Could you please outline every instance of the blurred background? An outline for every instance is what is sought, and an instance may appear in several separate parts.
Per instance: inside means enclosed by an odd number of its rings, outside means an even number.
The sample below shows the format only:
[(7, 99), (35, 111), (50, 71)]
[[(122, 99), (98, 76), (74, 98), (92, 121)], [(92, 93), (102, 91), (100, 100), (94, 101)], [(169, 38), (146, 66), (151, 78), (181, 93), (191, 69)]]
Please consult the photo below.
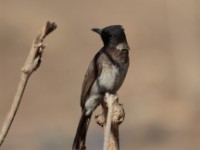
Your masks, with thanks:
[[(20, 70), (24, 63), (29, 51), (32, 41), (47, 20), (55, 21), (59, 28), (44, 40), (47, 45), (41, 67), (32, 75), (29, 81), (19, 110), (9, 133), (1, 149), (6, 150), (67, 150), (71, 148), (81, 111), (79, 103), (82, 81), (89, 63), (94, 55), (102, 46), (101, 38), (89, 29), (95, 27), (102, 28), (109, 25), (120, 24), (124, 26), (128, 41), (131, 49), (130, 54), (131, 63), (127, 77), (122, 87), (119, 91), (120, 102), (124, 105), (126, 116), (125, 120), (120, 127), (120, 141), (121, 149), (126, 150), (200, 150), (200, 144), (200, 27), (200, 0), (131, 0), (118, 1), (114, 0), (104, 1), (79, 1), (59, 0), (55, 1), (39, 0), (0, 0), (0, 122), (0, 127), (10, 107), (21, 74)], [(98, 150), (102, 149), (103, 138), (102, 129), (95, 124), (94, 115), (89, 130), (86, 147), (90, 150)]]

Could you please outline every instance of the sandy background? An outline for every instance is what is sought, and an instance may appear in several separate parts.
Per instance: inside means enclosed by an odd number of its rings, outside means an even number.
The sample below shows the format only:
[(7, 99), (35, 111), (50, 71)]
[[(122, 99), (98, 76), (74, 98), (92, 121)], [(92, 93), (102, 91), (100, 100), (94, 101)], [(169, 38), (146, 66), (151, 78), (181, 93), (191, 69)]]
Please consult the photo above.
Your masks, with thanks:
[[(102, 47), (102, 43), (98, 35), (89, 30), (94, 27), (103, 27), (113, 24), (120, 24), (124, 26), (129, 44), (131, 49), (130, 56), (131, 62), (127, 78), (119, 92), (120, 100), (124, 105), (126, 116), (124, 123), (120, 127), (121, 149), (126, 150), (200, 150), (200, 41), (200, 1), (194, 0), (123, 0), (96, 1), (92, 0), (82, 1), (56, 0), (58, 1), (36, 0), (0, 0), (0, 127), (10, 107), (20, 76), (20, 69), (24, 63), (26, 57), (32, 42), (40, 28), (47, 20), (54, 21), (58, 24), (58, 29), (46, 39), (47, 47), (43, 58), (43, 62), (39, 70), (32, 75), (25, 92), (20, 108), (7, 138), (1, 149), (6, 150), (70, 150), (80, 115), (79, 99), (81, 90), (81, 86), (84, 75), (88, 65), (94, 54)], [(92, 121), (89, 130), (87, 144), (89, 150), (98, 150), (102, 149), (102, 130)]]

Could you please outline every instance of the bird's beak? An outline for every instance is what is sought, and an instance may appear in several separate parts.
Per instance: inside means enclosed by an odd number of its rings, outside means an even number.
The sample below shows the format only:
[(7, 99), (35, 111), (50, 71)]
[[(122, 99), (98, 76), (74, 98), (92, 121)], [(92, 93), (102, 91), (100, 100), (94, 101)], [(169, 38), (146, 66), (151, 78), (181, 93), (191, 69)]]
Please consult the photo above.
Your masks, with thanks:
[(97, 28), (94, 28), (92, 29), (91, 30), (101, 35), (102, 30)]

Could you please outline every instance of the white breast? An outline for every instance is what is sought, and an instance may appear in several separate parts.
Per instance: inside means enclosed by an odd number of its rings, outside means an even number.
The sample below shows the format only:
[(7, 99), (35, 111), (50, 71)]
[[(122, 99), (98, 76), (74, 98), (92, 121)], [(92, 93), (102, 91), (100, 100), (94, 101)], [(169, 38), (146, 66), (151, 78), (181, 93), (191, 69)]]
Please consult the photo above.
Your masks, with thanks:
[(114, 85), (116, 81), (117, 76), (119, 76), (119, 70), (116, 66), (112, 65), (113, 66), (109, 66), (109, 68), (106, 66), (104, 67), (100, 76), (98, 80), (100, 85), (101, 86), (102, 86), (108, 89), (111, 89)]
[(94, 83), (91, 90), (91, 94), (95, 94), (98, 93), (111, 91), (116, 90), (112, 88), (114, 88), (119, 89), (116, 87), (120, 86), (118, 80), (120, 78), (120, 74), (119, 70), (116, 66), (112, 65), (111, 66), (106, 64), (104, 67), (103, 65), (103, 69), (100, 76), (98, 78)]

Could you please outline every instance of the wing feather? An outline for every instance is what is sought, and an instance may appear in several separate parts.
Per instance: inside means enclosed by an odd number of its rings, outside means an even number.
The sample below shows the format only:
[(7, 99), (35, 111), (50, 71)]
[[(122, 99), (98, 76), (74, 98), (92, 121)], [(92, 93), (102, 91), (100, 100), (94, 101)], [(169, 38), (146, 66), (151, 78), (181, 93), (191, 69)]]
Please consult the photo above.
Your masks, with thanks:
[(93, 84), (97, 78), (98, 77), (100, 76), (102, 69), (102, 65), (100, 60), (99, 62), (102, 53), (101, 52), (101, 51), (97, 53), (91, 62), (85, 75), (84, 80), (82, 85), (81, 100), (81, 106), (84, 110), (84, 106), (88, 96), (90, 95), (90, 91), (93, 85)]

